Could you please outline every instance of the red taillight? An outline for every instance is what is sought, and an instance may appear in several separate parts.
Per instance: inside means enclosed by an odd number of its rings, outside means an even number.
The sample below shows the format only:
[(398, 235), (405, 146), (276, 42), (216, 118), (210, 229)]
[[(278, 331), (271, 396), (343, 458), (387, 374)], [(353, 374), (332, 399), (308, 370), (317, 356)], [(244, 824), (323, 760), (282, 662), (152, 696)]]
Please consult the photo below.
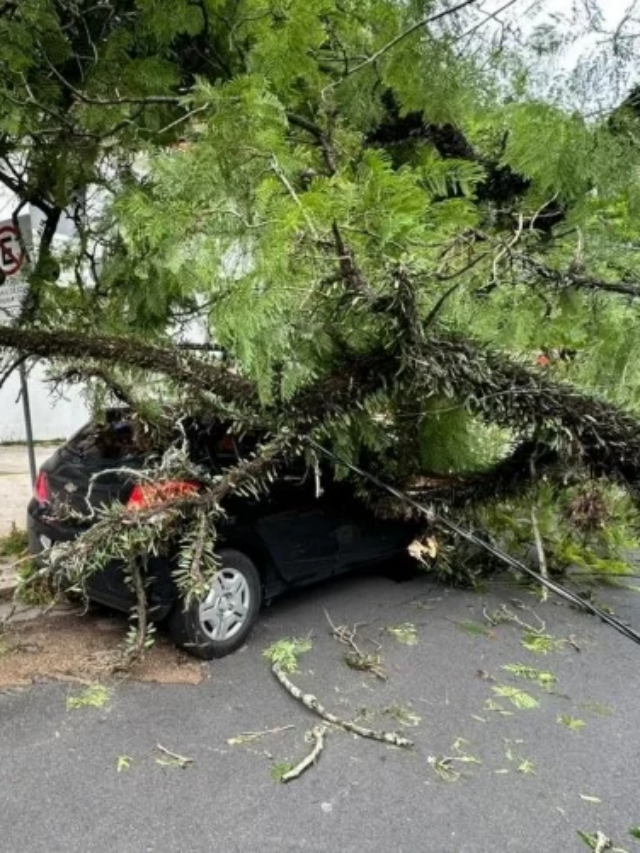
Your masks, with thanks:
[(48, 479), (46, 473), (41, 470), (38, 474), (34, 487), (34, 498), (41, 504), (45, 504), (49, 502), (50, 497)]
[(127, 508), (137, 510), (146, 509), (161, 504), (178, 497), (194, 494), (198, 491), (198, 486), (194, 483), (183, 481), (168, 481), (163, 483), (143, 484), (135, 485), (127, 502)]

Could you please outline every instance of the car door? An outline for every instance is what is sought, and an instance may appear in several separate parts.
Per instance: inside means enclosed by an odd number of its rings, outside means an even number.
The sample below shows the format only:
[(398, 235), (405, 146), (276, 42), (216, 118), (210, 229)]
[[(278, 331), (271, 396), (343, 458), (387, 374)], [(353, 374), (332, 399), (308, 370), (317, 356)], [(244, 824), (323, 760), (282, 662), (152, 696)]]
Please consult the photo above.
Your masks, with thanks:
[(304, 584), (333, 574), (337, 569), (339, 545), (336, 530), (340, 522), (340, 517), (331, 504), (330, 495), (317, 495), (314, 473), (301, 465), (286, 469), (274, 484), (264, 504), (264, 510), (256, 525), (259, 534), (267, 548), (280, 574), (291, 585)]
[(406, 522), (378, 518), (363, 505), (359, 505), (353, 500), (344, 504), (342, 522), (338, 527), (336, 533), (338, 541), (338, 571), (346, 571), (350, 566), (385, 560), (404, 552), (415, 535), (414, 526)]

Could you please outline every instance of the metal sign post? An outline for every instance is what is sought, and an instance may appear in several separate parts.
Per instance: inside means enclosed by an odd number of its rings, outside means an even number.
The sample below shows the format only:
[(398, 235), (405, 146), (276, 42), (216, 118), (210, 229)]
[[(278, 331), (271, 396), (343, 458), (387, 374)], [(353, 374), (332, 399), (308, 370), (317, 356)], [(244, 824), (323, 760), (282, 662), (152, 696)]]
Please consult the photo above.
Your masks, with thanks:
[[(30, 215), (23, 215), (18, 217), (19, 232), (13, 220), (0, 223), (0, 324), (11, 325), (19, 319), (23, 304), (28, 292), (28, 284), (23, 274), (23, 267), (26, 259), (23, 247), (31, 245), (32, 238), (31, 219)], [(35, 484), (36, 474), (36, 463), (27, 376), (24, 363), (20, 363), (19, 370), (22, 402), (31, 481)]]

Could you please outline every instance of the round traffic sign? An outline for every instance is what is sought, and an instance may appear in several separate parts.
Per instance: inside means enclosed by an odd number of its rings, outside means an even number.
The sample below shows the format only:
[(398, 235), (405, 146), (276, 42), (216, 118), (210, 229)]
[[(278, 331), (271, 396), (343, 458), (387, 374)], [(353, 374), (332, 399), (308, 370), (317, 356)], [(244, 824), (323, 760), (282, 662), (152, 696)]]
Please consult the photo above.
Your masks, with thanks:
[(13, 224), (0, 226), (0, 282), (4, 278), (17, 273), (22, 265), (24, 258), (24, 254), (20, 243), (18, 230)]

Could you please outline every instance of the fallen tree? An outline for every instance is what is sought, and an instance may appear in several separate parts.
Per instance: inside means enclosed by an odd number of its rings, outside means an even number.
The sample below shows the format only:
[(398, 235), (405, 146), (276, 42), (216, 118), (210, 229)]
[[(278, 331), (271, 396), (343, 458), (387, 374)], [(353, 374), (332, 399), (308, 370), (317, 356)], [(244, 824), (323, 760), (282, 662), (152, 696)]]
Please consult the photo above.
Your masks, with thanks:
[[(4, 113), (0, 114), (0, 181), (16, 195), (16, 216), (27, 202), (40, 209), (46, 221), (30, 264), (31, 295), (16, 326), (0, 328), (5, 374), (41, 359), (54, 366), (57, 382), (95, 382), (154, 428), (155, 449), (170, 450), (144, 477), (166, 478), (185, 440), (179, 426), (187, 416), (220, 421), (237, 431), (259, 429), (266, 438), (255, 456), (217, 478), (202, 479), (199, 495), (182, 495), (150, 514), (111, 509), (52, 566), (71, 565), (77, 582), (114, 552), (129, 564), (138, 591), (140, 558), (181, 531), (184, 593), (201, 592), (211, 571), (216, 525), (230, 492), (267, 488), (275, 466), (297, 454), (316, 464), (306, 439), (312, 436), (350, 461), (368, 460), (383, 477), (443, 511), (469, 513), (497, 501), (556, 499), (564, 486), (608, 480), (637, 500), (640, 469), (639, 323), (634, 214), (638, 172), (637, 117), (628, 106), (616, 111), (616, 121), (590, 122), (568, 104), (545, 102), (533, 86), (522, 88), (523, 47), (505, 41), (497, 58), (485, 27), (503, 19), (485, 13), (480, 3), (406, 5), (384, 0), (361, 3), (290, 4), (266, 11), (253, 2), (173, 8), (167, 18), (133, 2), (119, 15), (108, 1), (93, 15), (54, 0), (38, 0), (43, 14), (35, 22), (16, 4), (6, 14), (0, 60)], [(572, 509), (561, 518), (583, 535), (598, 536), (616, 516), (606, 498)], [(209, 351), (184, 352), (170, 335), (197, 319), (225, 357), (217, 362)], [(407, 513), (388, 496), (354, 481), (354, 488), (381, 513)], [(57, 254), (51, 239), (64, 210), (76, 224), (75, 240)], [(23, 44), (23, 68), (6, 45)], [(85, 201), (94, 191), (101, 197), (98, 214)]]

